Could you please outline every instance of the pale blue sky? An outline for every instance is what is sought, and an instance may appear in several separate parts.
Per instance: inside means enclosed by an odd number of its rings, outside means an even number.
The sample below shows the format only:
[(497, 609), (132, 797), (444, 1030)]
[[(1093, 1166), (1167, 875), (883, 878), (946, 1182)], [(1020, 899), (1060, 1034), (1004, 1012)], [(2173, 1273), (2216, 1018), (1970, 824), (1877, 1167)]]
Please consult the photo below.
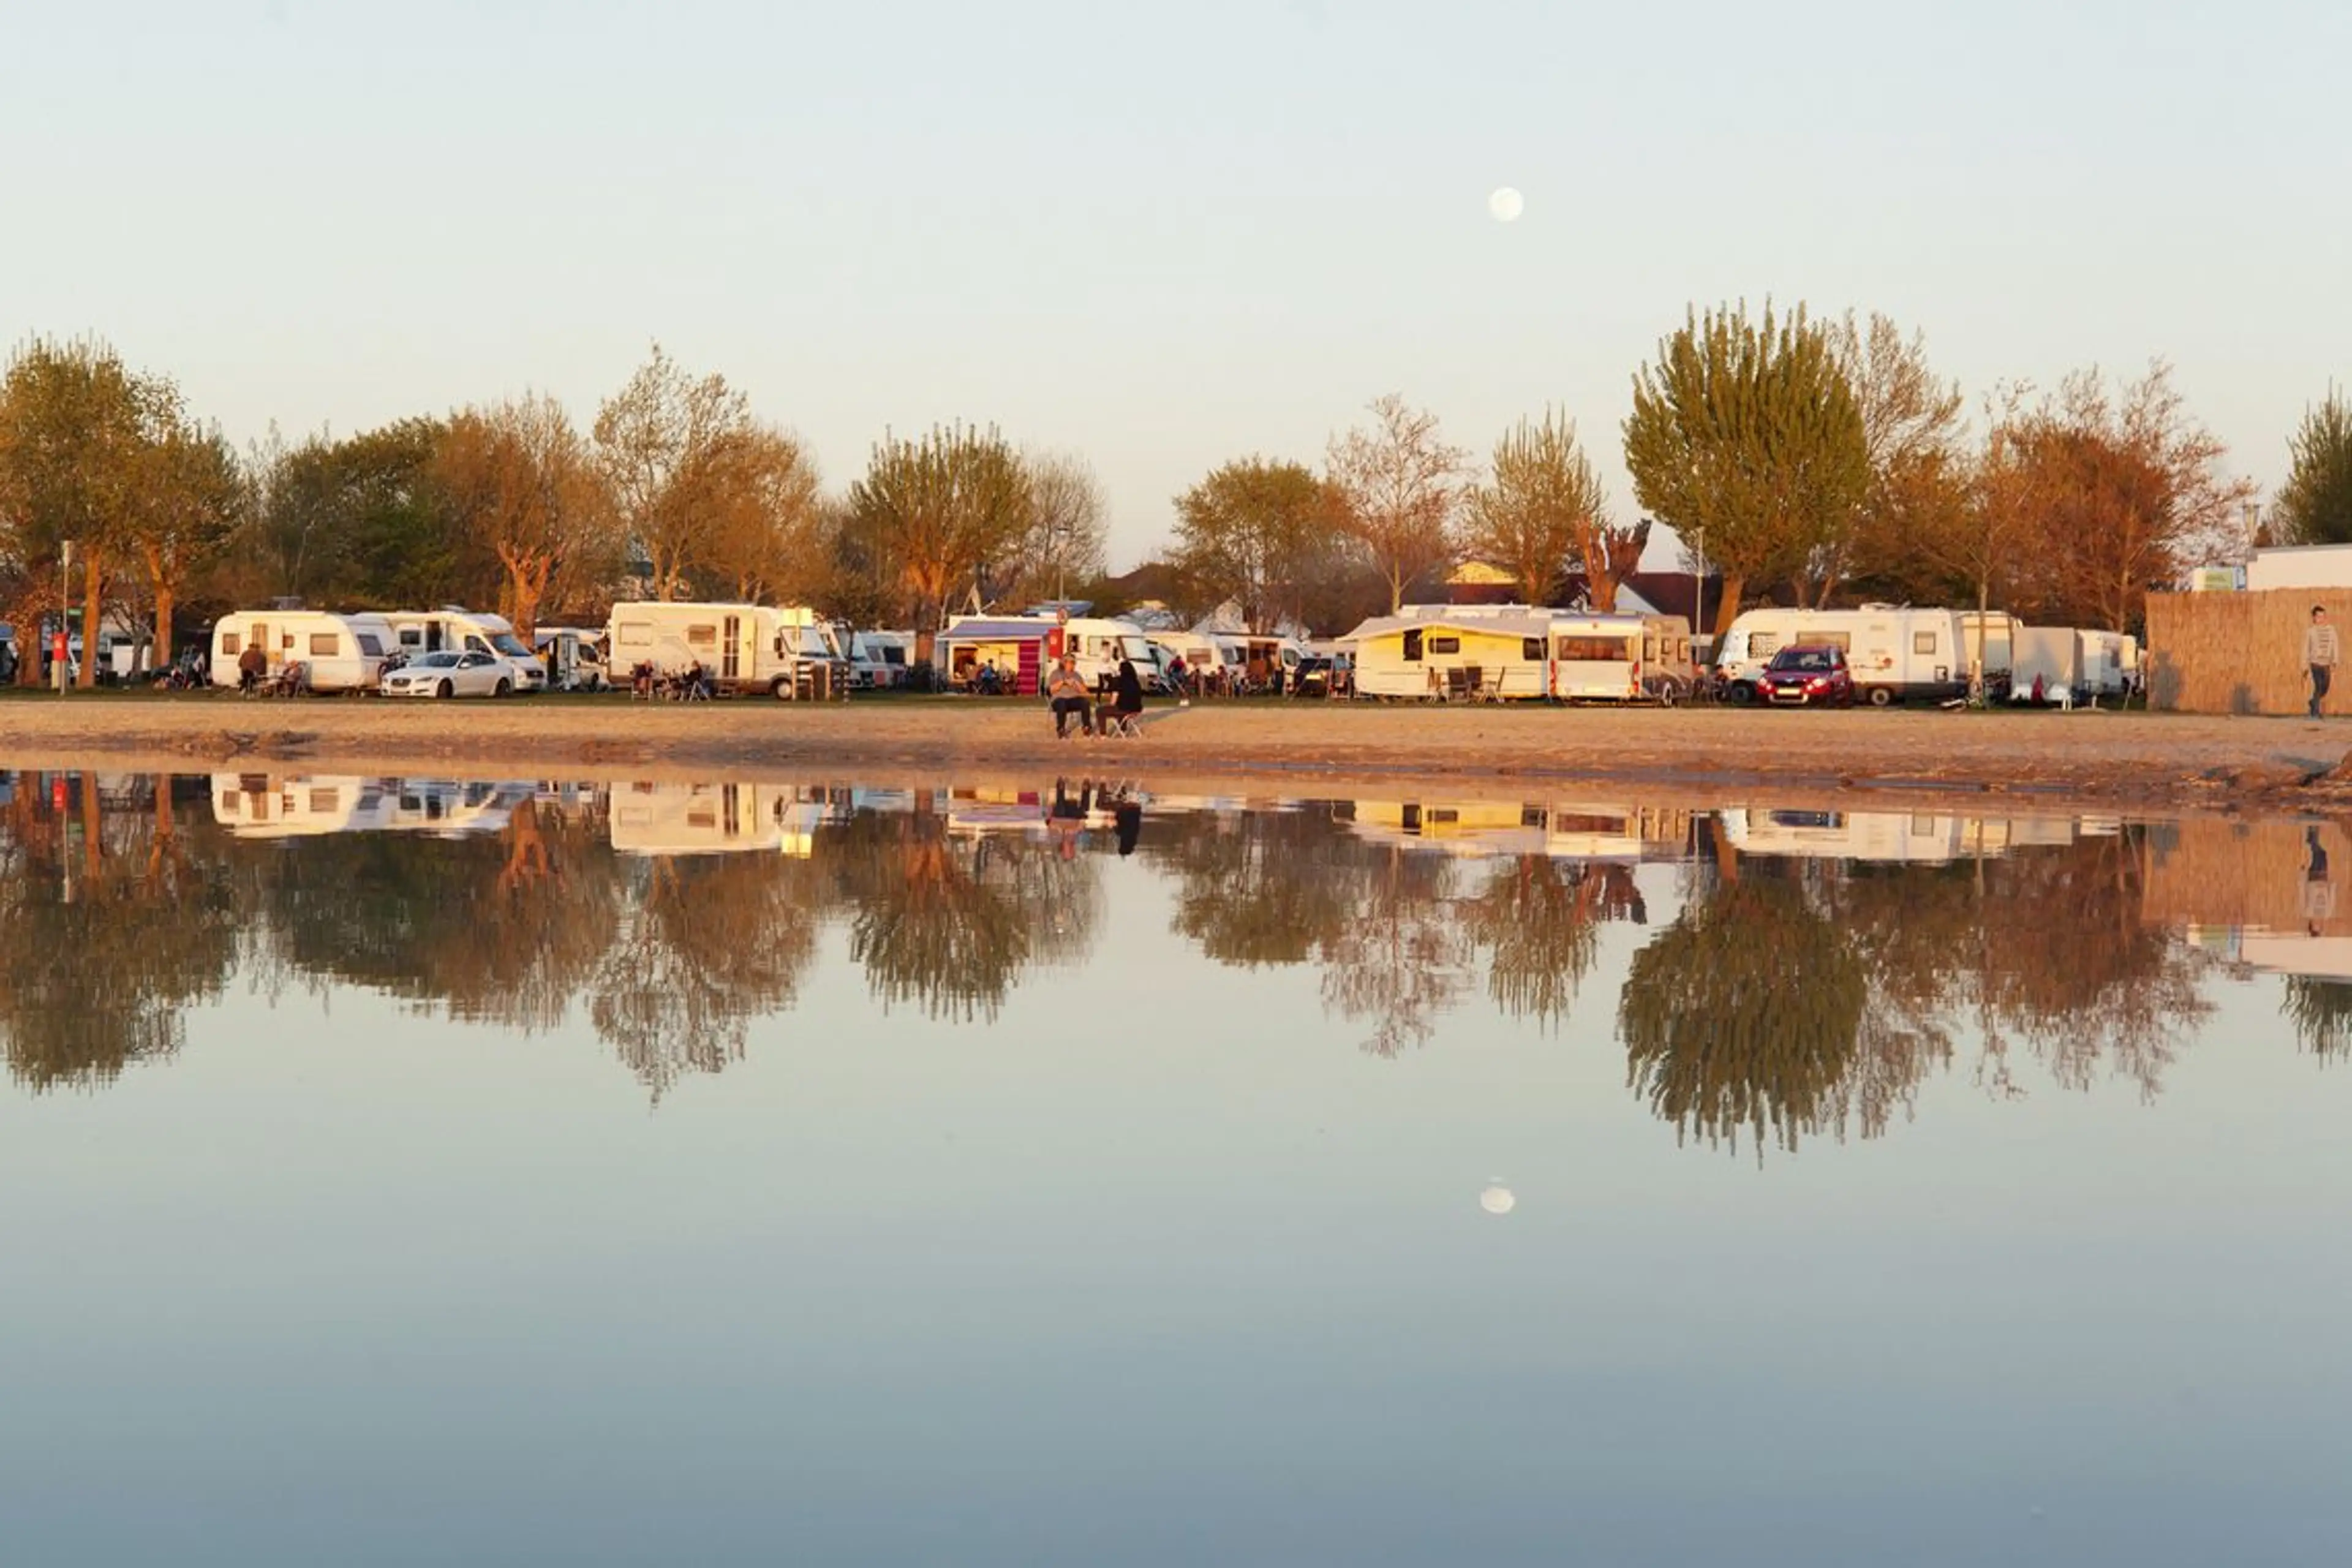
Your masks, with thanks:
[[(1616, 440), (1633, 371), (1690, 304), (1745, 296), (1883, 310), (1927, 331), (1938, 365), (1976, 395), (1996, 380), (2170, 357), (2192, 407), (2231, 444), (2237, 468), (2274, 484), (2294, 418), (2352, 365), (2352, 219), (2339, 69), (2352, 52), (2352, 6), (2315, 3), (1601, 5), (1528, 3), (870, 4), (6, 4), (0, 52), (0, 335), (100, 333), (136, 363), (170, 374), (240, 442), (266, 426), (343, 430), (538, 386), (587, 417), (658, 338), (690, 368), (720, 370), (813, 444), (831, 485), (853, 479), (878, 433), (960, 416), (1089, 458), (1110, 490), (1114, 564), (1131, 564), (1166, 534), (1170, 497), (1221, 460), (1253, 451), (1318, 460), (1328, 434), (1387, 389), (1435, 410), (1454, 439), (1482, 453), (1514, 417), (1556, 400), (1579, 418), (1629, 510)], [(1500, 226), (1485, 205), (1499, 184), (1525, 192), (1526, 216)]]

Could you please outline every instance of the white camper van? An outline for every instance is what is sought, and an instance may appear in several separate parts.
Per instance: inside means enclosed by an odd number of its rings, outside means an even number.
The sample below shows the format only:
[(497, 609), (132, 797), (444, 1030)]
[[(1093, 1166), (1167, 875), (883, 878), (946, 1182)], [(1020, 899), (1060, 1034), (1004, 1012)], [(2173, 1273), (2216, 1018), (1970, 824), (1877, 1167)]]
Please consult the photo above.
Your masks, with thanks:
[(698, 665), (719, 690), (742, 693), (764, 692), (782, 699), (846, 692), (848, 664), (829, 624), (807, 607), (773, 607), (748, 604), (633, 601), (614, 604), (606, 629), (610, 669), (615, 680), (627, 680), (641, 665), (658, 676), (677, 676)]
[(271, 675), (291, 663), (305, 666), (309, 689), (321, 692), (373, 691), (386, 660), (397, 648), (393, 629), (383, 616), (300, 611), (243, 611), (223, 616), (213, 627), (209, 676), (213, 685), (234, 688), (241, 682), (240, 660), (249, 647), (260, 647)]
[(511, 666), (515, 691), (524, 693), (546, 690), (549, 678), (546, 665), (516, 636), (512, 625), (501, 616), (450, 605), (431, 611), (394, 611), (383, 615), (398, 641), (398, 650), (405, 658), (430, 652), (451, 651), (482, 653), (504, 659)]
[(600, 631), (572, 627), (541, 627), (534, 634), (535, 651), (546, 670), (551, 689), (592, 692), (605, 689), (612, 684), (598, 641)]
[(1753, 701), (1758, 679), (1779, 650), (1794, 646), (1834, 646), (1843, 651), (1859, 694), (1879, 707), (1913, 698), (1940, 700), (1967, 693), (1969, 658), (1961, 641), (1962, 620), (1956, 611), (1874, 605), (1853, 609), (1759, 608), (1739, 614), (1723, 638), (1717, 670), (1735, 702)]
[(911, 631), (866, 630), (853, 633), (848, 640), (852, 686), (867, 689), (895, 689), (906, 684), (917, 638)]

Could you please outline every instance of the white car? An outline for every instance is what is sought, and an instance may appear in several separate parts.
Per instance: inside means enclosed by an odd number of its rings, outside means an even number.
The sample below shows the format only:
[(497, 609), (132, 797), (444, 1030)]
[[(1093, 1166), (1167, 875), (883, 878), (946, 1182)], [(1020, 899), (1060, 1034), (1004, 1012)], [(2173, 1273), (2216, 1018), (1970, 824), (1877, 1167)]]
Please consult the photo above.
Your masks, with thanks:
[(443, 698), (464, 696), (508, 697), (519, 688), (516, 669), (509, 660), (488, 653), (445, 651), (423, 654), (381, 677), (381, 689), (385, 696)]

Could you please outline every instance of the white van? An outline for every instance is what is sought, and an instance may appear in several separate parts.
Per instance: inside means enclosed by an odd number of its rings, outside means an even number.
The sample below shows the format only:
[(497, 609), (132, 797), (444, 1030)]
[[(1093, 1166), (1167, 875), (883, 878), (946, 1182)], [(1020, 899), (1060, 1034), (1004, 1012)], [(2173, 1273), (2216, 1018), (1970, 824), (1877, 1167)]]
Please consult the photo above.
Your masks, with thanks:
[(373, 691), (385, 662), (397, 647), (393, 629), (383, 616), (299, 611), (240, 611), (221, 616), (212, 630), (210, 679), (215, 686), (234, 688), (241, 684), (241, 660), (248, 647), (261, 647), (268, 673), (275, 674), (289, 663), (305, 666), (309, 689), (319, 692)]
[(534, 635), (534, 650), (547, 672), (551, 689), (592, 692), (607, 689), (611, 683), (599, 644), (600, 631), (561, 626), (539, 628)]
[(1871, 605), (1856, 609), (1794, 609), (1772, 607), (1746, 611), (1737, 617), (1724, 637), (1717, 669), (1735, 702), (1753, 701), (1758, 679), (1779, 650), (1794, 646), (1836, 647), (1843, 653), (1858, 694), (1878, 707), (1913, 698), (1940, 700), (1967, 693), (1969, 657), (1962, 643), (1962, 619), (1954, 610)]
[(916, 639), (912, 631), (869, 630), (853, 633), (848, 641), (852, 685), (857, 688), (871, 689), (894, 689), (906, 684)]

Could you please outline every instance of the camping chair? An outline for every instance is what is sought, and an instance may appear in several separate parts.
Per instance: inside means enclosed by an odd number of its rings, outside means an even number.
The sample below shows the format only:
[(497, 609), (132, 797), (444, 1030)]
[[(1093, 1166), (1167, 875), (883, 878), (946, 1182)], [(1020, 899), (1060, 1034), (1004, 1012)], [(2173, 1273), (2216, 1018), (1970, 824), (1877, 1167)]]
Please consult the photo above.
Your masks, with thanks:
[(1139, 711), (1122, 710), (1114, 707), (1106, 706), (1097, 711), (1097, 731), (1103, 738), (1140, 739), (1143, 731), (1143, 714)]
[(1446, 680), (1444, 694), (1444, 700), (1469, 700), (1475, 695), (1478, 670), (1476, 666), (1463, 666), (1448, 669), (1445, 673)]
[(308, 693), (310, 689), (310, 673), (307, 664), (298, 661), (283, 664), (268, 676), (261, 689), (263, 695), (277, 697), (292, 697)]

